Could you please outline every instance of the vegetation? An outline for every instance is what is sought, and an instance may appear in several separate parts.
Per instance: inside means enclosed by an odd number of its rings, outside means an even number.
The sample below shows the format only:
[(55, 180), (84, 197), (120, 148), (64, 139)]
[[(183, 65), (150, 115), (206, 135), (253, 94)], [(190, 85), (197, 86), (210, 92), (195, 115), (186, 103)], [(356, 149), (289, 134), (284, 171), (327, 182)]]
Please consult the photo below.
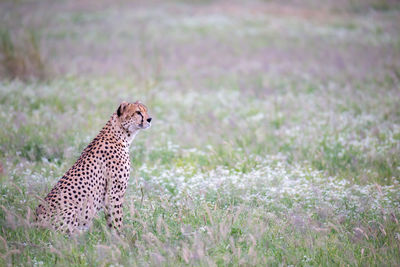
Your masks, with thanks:
[[(400, 261), (400, 29), (398, 4), (387, 1), (353, 1), (349, 4), (326, 1), (305, 1), (302, 6), (279, 2), (156, 2), (58, 2), (5, 1), (0, 3), (0, 17), (4, 28), (1, 32), (0, 131), (0, 266), (148, 266), (179, 266), (186, 265), (213, 266), (294, 265), (299, 266), (398, 265)], [(152, 127), (137, 136), (131, 149), (132, 163), (131, 177), (124, 207), (124, 227), (121, 236), (108, 230), (102, 213), (89, 231), (72, 237), (35, 227), (32, 214), (39, 201), (71, 165), (116, 109), (122, 100), (134, 101), (139, 99), (147, 105), (153, 118)], [(32, 38), (30, 42), (19, 42), (22, 31)], [(26, 54), (24, 46), (35, 52)]]

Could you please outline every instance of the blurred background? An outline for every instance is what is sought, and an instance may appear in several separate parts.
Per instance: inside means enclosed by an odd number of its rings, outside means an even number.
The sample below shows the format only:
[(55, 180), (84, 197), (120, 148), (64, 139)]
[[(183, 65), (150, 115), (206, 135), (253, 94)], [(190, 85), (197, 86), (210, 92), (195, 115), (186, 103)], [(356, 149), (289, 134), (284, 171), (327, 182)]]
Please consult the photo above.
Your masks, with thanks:
[(263, 74), (280, 75), (300, 75), (326, 79), (330, 77), (359, 79), (374, 75), (382, 78), (386, 75), (394, 75), (398, 69), (398, 46), (399, 19), (398, 14), (399, 2), (395, 0), (303, 1), (196, 1), (1, 1), (1, 32), (2, 78), (45, 79), (69, 75), (96, 75), (130, 76), (140, 80), (151, 78), (174, 82), (193, 80), (193, 85), (197, 87), (201, 81), (213, 79), (219, 76), (241, 76), (241, 82), (245, 83), (246, 78)]

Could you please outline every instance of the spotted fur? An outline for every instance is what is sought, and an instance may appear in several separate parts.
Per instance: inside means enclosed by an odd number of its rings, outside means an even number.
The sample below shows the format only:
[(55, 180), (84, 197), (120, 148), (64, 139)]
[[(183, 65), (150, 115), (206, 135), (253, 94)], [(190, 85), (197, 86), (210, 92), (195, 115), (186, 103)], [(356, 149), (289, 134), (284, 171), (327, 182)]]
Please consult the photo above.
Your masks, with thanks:
[(148, 114), (146, 106), (138, 102), (132, 103), (122, 102), (116, 111), (100, 132), (84, 150), (79, 158), (57, 183), (36, 210), (36, 219), (39, 224), (46, 225), (64, 232), (74, 233), (75, 231), (89, 228), (93, 219), (98, 211), (104, 208), (106, 218), (108, 226), (117, 230), (121, 229), (123, 213), (122, 207), (129, 177), (130, 168), (129, 147), (139, 130), (149, 128), (151, 120)]

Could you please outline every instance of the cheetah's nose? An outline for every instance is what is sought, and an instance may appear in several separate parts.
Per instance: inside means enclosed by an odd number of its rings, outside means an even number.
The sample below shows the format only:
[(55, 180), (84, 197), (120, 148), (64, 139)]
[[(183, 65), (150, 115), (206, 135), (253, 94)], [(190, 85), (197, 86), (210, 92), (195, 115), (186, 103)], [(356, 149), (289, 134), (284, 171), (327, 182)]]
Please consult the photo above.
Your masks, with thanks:
[(147, 121), (149, 124), (151, 122), (152, 118), (148, 118)]

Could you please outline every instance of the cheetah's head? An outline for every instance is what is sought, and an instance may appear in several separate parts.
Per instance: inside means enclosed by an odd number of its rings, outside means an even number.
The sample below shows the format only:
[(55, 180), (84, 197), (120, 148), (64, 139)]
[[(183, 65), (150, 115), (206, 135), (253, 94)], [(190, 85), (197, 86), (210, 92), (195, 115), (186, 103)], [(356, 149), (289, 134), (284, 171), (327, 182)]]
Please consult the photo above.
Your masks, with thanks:
[(134, 103), (122, 102), (117, 110), (117, 116), (120, 121), (122, 126), (125, 130), (130, 132), (134, 132), (141, 129), (146, 129), (150, 127), (152, 118), (148, 115), (147, 111), (147, 107), (138, 101)]

